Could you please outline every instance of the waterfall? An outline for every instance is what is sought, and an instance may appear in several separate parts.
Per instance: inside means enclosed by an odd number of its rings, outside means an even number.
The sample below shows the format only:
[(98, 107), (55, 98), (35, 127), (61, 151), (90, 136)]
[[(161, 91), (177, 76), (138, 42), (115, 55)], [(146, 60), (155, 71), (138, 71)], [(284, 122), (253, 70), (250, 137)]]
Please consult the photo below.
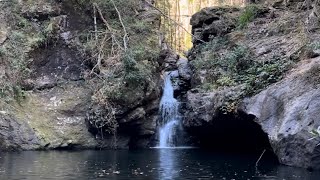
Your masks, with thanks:
[(174, 97), (174, 91), (171, 80), (171, 76), (169, 72), (165, 77), (163, 94), (160, 103), (160, 107), (161, 119), (159, 122), (159, 146), (160, 148), (173, 147), (177, 145), (177, 132), (179, 128), (180, 123), (179, 119), (178, 110), (179, 103), (178, 102)]

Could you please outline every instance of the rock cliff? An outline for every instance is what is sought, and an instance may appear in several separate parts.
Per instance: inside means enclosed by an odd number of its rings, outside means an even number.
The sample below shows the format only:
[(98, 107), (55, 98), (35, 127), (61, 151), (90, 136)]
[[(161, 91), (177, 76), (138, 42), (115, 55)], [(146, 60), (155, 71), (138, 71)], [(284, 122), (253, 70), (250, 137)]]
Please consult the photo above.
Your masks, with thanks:
[[(103, 103), (97, 103), (95, 98), (102, 92), (101, 100), (106, 100), (105, 87), (109, 86), (107, 76), (104, 72), (106, 64), (114, 61), (114, 59), (103, 59), (101, 64), (95, 60), (95, 49), (90, 47), (101, 42), (92, 41), (92, 36), (97, 35), (103, 40), (100, 34), (94, 32), (105, 28), (103, 16), (111, 16), (105, 12), (103, 4), (96, 3), (95, 10), (85, 1), (56, 1), (37, 0), (33, 1), (26, 1), (0, 2), (1, 9), (0, 16), (0, 75), (1, 79), (0, 98), (0, 150), (68, 149), (123, 148), (149, 146), (155, 133), (160, 88), (159, 84), (160, 72), (157, 61), (158, 56), (157, 52), (146, 57), (135, 44), (127, 48), (136, 48), (132, 52), (138, 67), (150, 66), (149, 70), (153, 72), (139, 89), (127, 87), (126, 80), (118, 79), (120, 83), (118, 88), (110, 86), (107, 90), (112, 92), (113, 98), (108, 94), (109, 104), (113, 105), (115, 120), (117, 130), (116, 135), (106, 132), (104, 127), (99, 128), (89, 123), (102, 121), (108, 114)], [(139, 24), (130, 24), (128, 31), (133, 39), (142, 32), (149, 41), (156, 37), (156, 29), (152, 29), (160, 15), (141, 1), (134, 1), (138, 4), (127, 3), (128, 8), (134, 8), (140, 12), (131, 18), (139, 19)], [(116, 62), (112, 69), (123, 68), (122, 62)], [(145, 74), (128, 74), (139, 77)], [(128, 18), (121, 9), (123, 18)], [(118, 20), (118, 16), (112, 16), (109, 21), (113, 18)], [(125, 5), (118, 1), (117, 6)], [(129, 72), (136, 73), (136, 68)], [(116, 97), (118, 93), (122, 93), (120, 97)], [(150, 44), (151, 48), (157, 49)]]
[[(184, 121), (184, 126), (191, 136), (196, 136), (194, 142), (211, 146), (224, 145), (219, 139), (223, 139), (229, 142), (241, 141), (238, 133), (245, 133), (250, 130), (248, 122), (242, 119), (246, 119), (256, 124), (263, 132), (257, 131), (250, 136), (264, 136), (268, 138), (270, 145), (263, 145), (259, 148), (273, 151), (281, 163), (288, 165), (315, 169), (319, 169), (319, 139), (317, 130), (320, 122), (318, 118), (320, 112), (319, 105), (319, 42), (319, 19), (313, 15), (318, 9), (317, 1), (310, 1), (311, 5), (306, 5), (305, 2), (276, 2), (266, 1), (261, 3), (250, 5), (244, 8), (212, 7), (203, 9), (192, 17), (191, 21), (194, 47), (187, 53), (193, 73), (191, 80), (191, 90), (187, 91)], [(233, 146), (225, 145), (229, 148), (241, 149), (241, 143)], [(214, 138), (213, 135), (220, 135), (220, 138)], [(251, 144), (244, 141), (243, 146)], [(243, 128), (242, 132), (237, 128)], [(262, 137), (260, 141), (265, 141)]]

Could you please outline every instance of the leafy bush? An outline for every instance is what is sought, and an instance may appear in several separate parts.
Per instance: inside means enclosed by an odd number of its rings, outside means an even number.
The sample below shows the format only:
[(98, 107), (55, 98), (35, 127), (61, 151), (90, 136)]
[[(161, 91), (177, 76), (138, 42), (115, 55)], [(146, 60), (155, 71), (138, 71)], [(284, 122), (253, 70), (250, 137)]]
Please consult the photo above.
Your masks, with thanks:
[(228, 76), (223, 76), (219, 78), (216, 82), (218, 86), (231, 86), (236, 85), (235, 80)]
[(136, 58), (136, 56), (139, 56), (140, 54), (129, 53), (125, 55), (124, 56), (122, 59), (124, 66), (124, 73), (125, 71), (124, 78), (125, 82), (134, 87), (141, 85), (141, 83), (145, 83), (149, 81), (152, 75), (151, 69), (146, 65), (142, 63), (137, 63)]
[[(0, 79), (0, 96), (4, 96), (8, 99), (14, 99), (20, 102), (25, 98), (25, 94), (20, 85), (23, 79), (30, 75), (31, 71), (28, 66), (32, 60), (29, 56), (29, 53), (34, 49), (40, 46), (45, 41), (45, 37), (42, 31), (38, 31), (43, 27), (36, 27), (32, 22), (21, 15), (21, 3), (18, 3), (16, 0), (4, 2), (3, 11), (8, 12), (6, 17), (6, 21), (10, 23), (10, 27), (7, 33), (7, 40), (1, 45), (0, 50), (0, 59), (1, 65), (6, 67), (6, 75)], [(40, 22), (38, 26), (43, 26)]]
[(238, 22), (238, 27), (241, 29), (246, 27), (248, 23), (255, 19), (258, 13), (258, 9), (259, 10), (257, 6), (255, 5), (249, 5), (245, 7), (244, 10), (239, 17)]
[(280, 80), (285, 72), (291, 67), (293, 62), (286, 58), (282, 58), (278, 56), (275, 56), (263, 62), (254, 60), (254, 57), (247, 47), (239, 45), (233, 45), (231, 49), (227, 41), (222, 41), (214, 38), (211, 42), (205, 43), (196, 47), (197, 56), (191, 62), (191, 64), (196, 76), (200, 76), (203, 83), (199, 85), (200, 90), (207, 92), (216, 89), (221, 89), (230, 88), (230, 91), (236, 91), (229, 94), (224, 97), (224, 102), (221, 111), (227, 113), (237, 109), (236, 107), (240, 99), (244, 97), (253, 95), (259, 92), (267, 86)]

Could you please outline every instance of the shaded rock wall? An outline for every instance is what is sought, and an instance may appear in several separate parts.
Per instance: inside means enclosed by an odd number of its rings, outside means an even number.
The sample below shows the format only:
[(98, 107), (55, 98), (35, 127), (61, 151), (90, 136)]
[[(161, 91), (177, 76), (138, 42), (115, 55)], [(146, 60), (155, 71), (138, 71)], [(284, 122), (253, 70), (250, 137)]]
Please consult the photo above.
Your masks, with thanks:
[[(265, 1), (266, 6), (258, 5), (258, 15), (243, 28), (236, 28), (238, 19), (242, 15), (243, 9), (206, 8), (195, 14), (191, 21), (195, 37), (194, 42), (194, 47), (189, 51), (188, 56), (192, 66), (193, 75), (191, 79), (191, 89), (187, 93), (184, 119), (183, 123), (190, 135), (195, 136), (195, 142), (201, 140), (211, 144), (218, 143), (221, 138), (211, 136), (218, 136), (213, 131), (229, 130), (240, 122), (232, 122), (225, 114), (232, 114), (236, 117), (246, 117), (266, 134), (270, 143), (269, 147), (275, 154), (280, 162), (287, 165), (309, 168), (319, 169), (319, 138), (315, 130), (319, 127), (319, 73), (319, 58), (317, 52), (319, 47), (315, 45), (319, 40), (318, 30), (315, 26), (316, 22), (310, 24), (304, 22), (315, 17), (313, 15), (317, 8), (303, 4), (301, 0), (292, 2), (280, 1), (280, 3)], [(252, 76), (254, 81), (249, 82), (251, 94), (246, 90), (247, 82), (243, 83), (235, 78), (231, 81), (224, 79), (224, 85), (220, 84), (219, 76), (224, 76), (225, 70), (232, 67), (223, 67), (215, 66), (215, 61), (220, 61), (221, 57), (228, 56), (232, 47), (243, 46), (247, 48), (252, 61), (249, 66), (257, 62), (267, 63), (278, 62), (291, 63), (286, 73), (274, 74), (278, 77), (263, 86), (255, 86), (262, 81), (271, 77), (265, 71)], [(247, 73), (232, 74), (232, 77), (246, 77)], [(277, 69), (283, 72), (281, 65), (276, 65)], [(198, 63), (204, 60), (208, 65), (202, 65)], [(310, 1), (313, 6), (317, 4)], [(228, 122), (233, 124), (225, 126)], [(223, 136), (223, 132), (218, 135)]]

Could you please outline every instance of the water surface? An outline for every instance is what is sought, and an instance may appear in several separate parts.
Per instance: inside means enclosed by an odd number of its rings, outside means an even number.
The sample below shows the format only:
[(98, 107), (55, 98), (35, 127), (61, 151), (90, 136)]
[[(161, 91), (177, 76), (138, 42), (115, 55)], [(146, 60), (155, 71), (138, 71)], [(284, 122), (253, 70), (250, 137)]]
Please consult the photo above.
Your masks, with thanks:
[(241, 180), (252, 179), (281, 179), (292, 180), (296, 179), (311, 180), (320, 180), (320, 172), (310, 172), (303, 169), (277, 165), (263, 158), (261, 159), (259, 168), (255, 169), (255, 163), (258, 158), (258, 156), (207, 152), (199, 149), (151, 149), (147, 150), (135, 150), (137, 151), (121, 150), (93, 151), (71, 151), (27, 152), (22, 152), (0, 153), (0, 180), (45, 180), (49, 179), (68, 180), (80, 180), (103, 179), (118, 180), (137, 179), (184, 180), (207, 179), (221, 180), (222, 179), (237, 179)]

